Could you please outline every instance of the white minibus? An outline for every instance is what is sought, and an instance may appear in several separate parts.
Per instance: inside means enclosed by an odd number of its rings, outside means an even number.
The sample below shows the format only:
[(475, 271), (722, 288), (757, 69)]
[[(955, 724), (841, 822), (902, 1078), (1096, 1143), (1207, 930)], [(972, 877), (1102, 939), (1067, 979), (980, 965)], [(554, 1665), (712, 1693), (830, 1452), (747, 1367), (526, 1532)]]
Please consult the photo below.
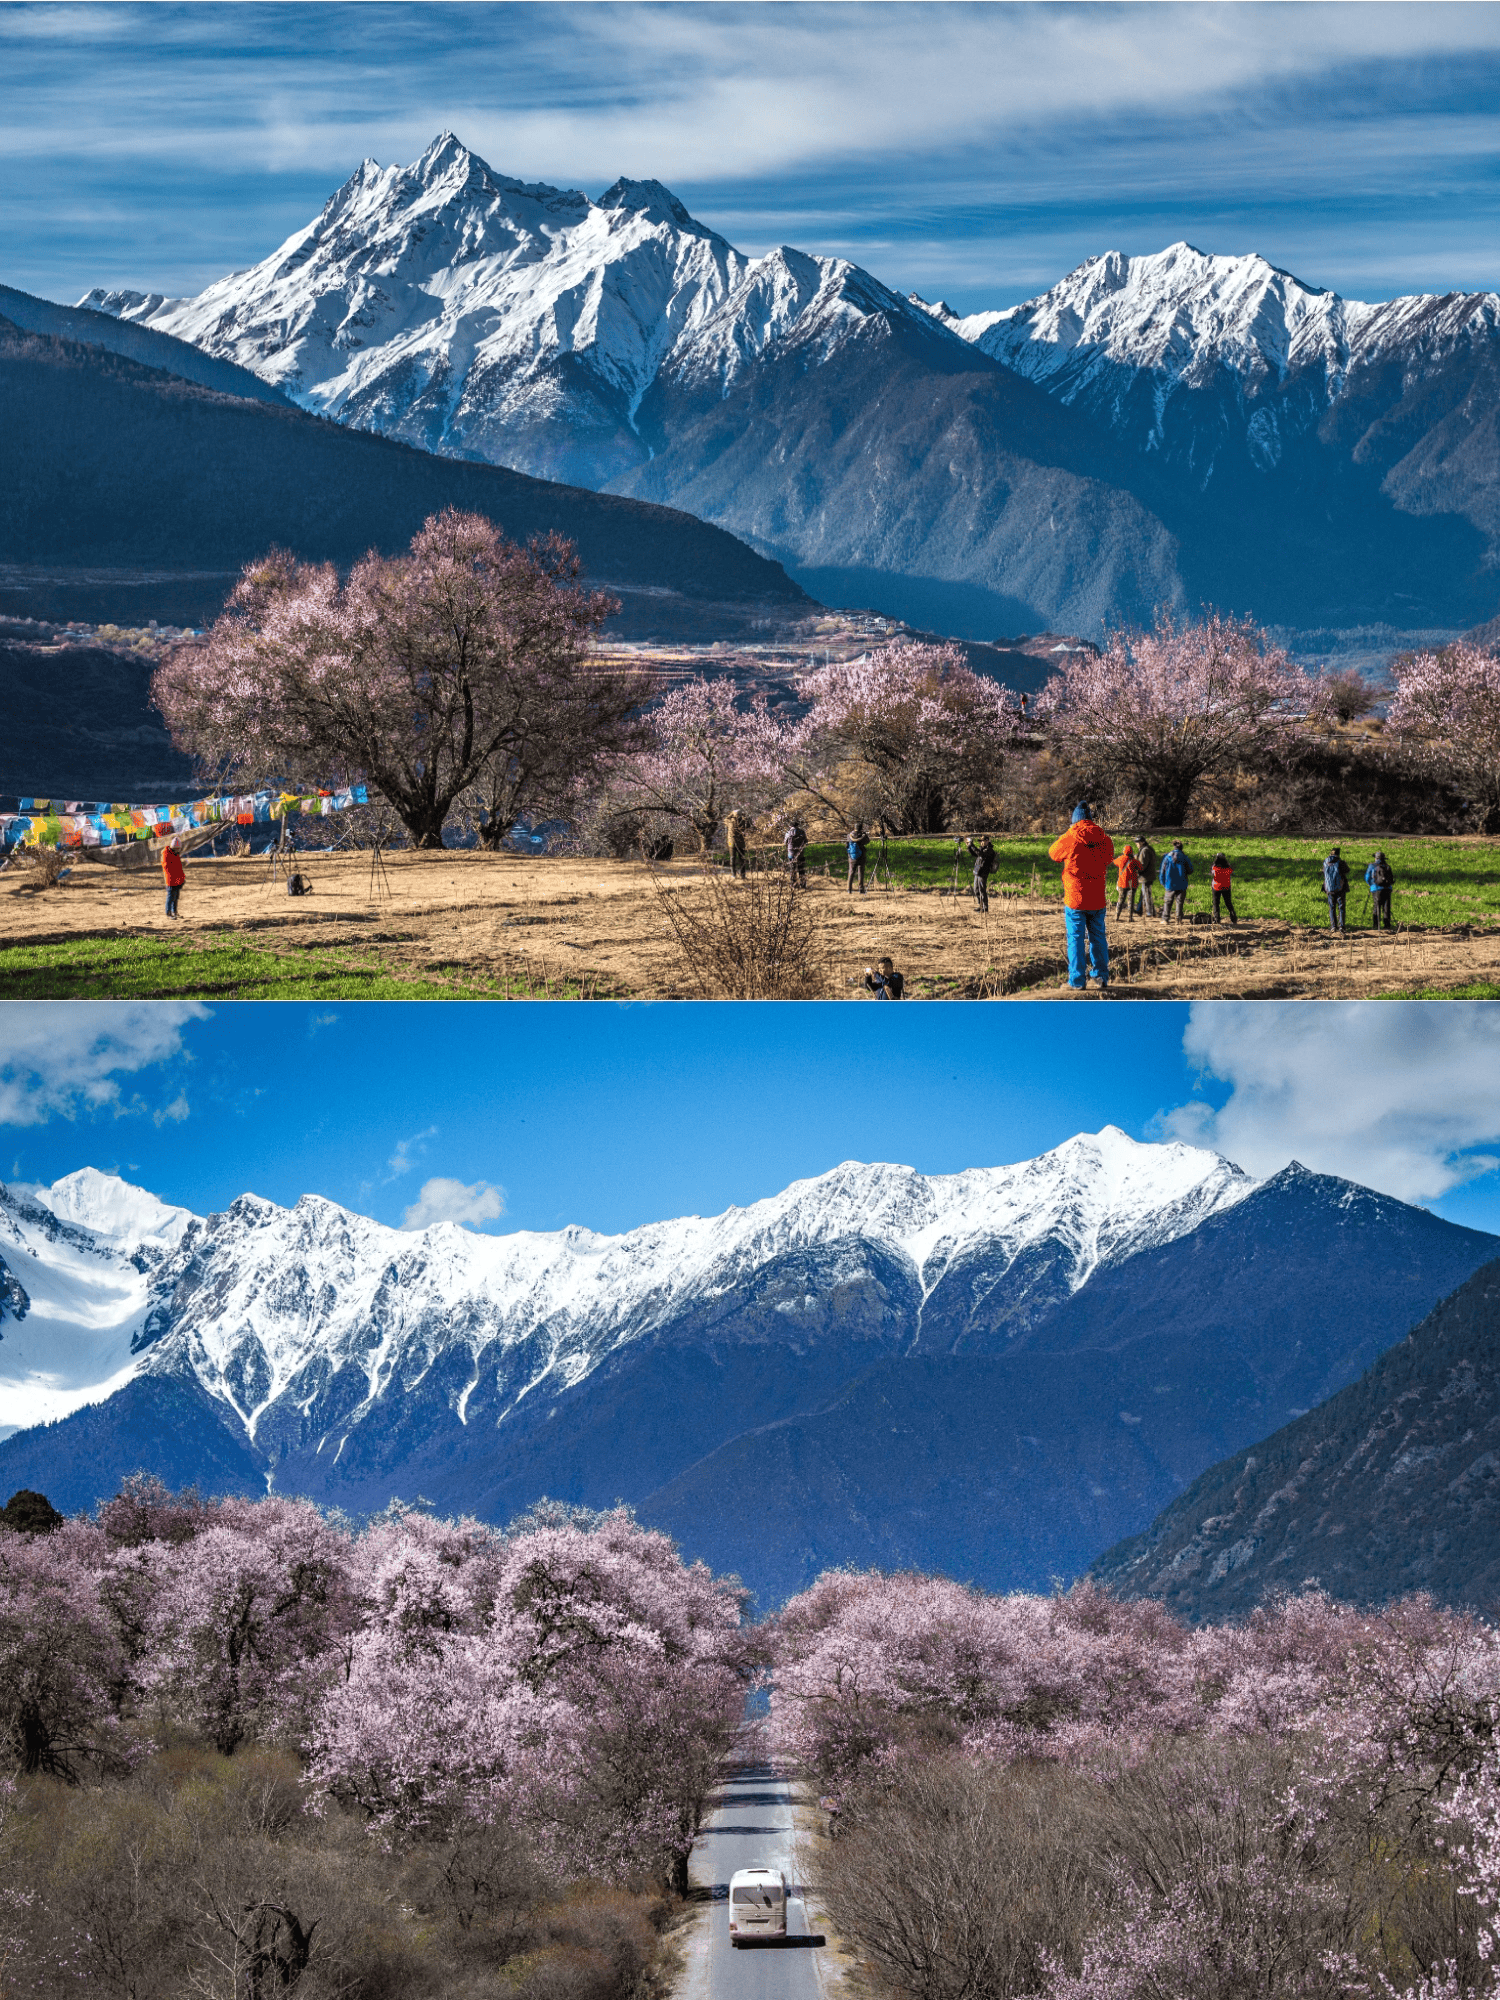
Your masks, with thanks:
[(731, 1879), (729, 1897), (729, 1925), (731, 1945), (736, 1948), (748, 1942), (785, 1937), (787, 1933), (787, 1887), (784, 1874), (779, 1870), (763, 1867), (752, 1867), (734, 1872)]

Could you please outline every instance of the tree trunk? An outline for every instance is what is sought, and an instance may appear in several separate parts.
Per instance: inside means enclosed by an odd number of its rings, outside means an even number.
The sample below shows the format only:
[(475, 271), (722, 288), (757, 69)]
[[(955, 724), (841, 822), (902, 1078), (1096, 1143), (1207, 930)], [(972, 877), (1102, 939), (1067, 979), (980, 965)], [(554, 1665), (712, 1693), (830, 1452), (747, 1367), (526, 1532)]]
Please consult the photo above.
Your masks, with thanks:
[(1173, 772), (1155, 772), (1143, 788), (1143, 816), (1149, 824), (1158, 827), (1180, 828), (1186, 824), (1191, 795), (1200, 773), (1194, 771), (1189, 773)]

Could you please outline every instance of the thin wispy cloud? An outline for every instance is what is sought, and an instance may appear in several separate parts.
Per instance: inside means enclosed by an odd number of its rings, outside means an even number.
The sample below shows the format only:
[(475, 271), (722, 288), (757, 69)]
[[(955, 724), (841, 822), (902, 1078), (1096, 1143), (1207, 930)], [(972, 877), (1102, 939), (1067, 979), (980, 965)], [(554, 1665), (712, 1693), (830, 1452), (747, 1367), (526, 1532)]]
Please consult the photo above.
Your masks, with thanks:
[(425, 1150), (426, 1142), (437, 1136), (438, 1128), (434, 1125), (409, 1137), (398, 1140), (386, 1164), (389, 1178), (397, 1178), (413, 1170), (417, 1157)]
[(701, 216), (752, 252), (784, 240), (855, 257), (886, 279), (947, 291), (960, 306), (1008, 303), (1102, 248), (1151, 249), (1184, 234), (1209, 249), (1254, 249), (1357, 296), (1476, 282), (1500, 201), (1493, 103), (1500, 88), (1500, 9), (1495, 6), (703, 6), (691, 5), (11, 8), (0, 11), (8, 115), (0, 130), (0, 178), (12, 262), (0, 277), (59, 297), (115, 281), (186, 292), (272, 251), (369, 154), (384, 163), (412, 160), (441, 128), (452, 128), (500, 171), (598, 192), (618, 174), (665, 179)]

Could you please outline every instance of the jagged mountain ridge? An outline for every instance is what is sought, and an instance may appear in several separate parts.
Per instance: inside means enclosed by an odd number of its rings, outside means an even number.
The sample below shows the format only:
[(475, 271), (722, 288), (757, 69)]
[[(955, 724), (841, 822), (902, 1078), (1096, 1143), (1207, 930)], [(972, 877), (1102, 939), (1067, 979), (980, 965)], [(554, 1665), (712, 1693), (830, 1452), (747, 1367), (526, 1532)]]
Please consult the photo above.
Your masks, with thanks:
[(1033, 301), (965, 318), (894, 291), (857, 266), (782, 246), (752, 260), (694, 218), (660, 183), (620, 181), (600, 199), (498, 175), (447, 133), (409, 168), (362, 166), (310, 225), (268, 258), (185, 301), (138, 293), (90, 293), (83, 303), (192, 340), (267, 377), (305, 405), (436, 450), (689, 507), (787, 565), (811, 592), (986, 638), (1003, 624), (1085, 629), (1208, 600), (1282, 624), (1472, 625), (1493, 614), (1500, 547), (1500, 300), (1492, 292), (1357, 303), (1307, 285), (1258, 256), (1210, 256), (1179, 243), (1151, 257), (1095, 256)]
[[(1085, 1282), (1094, 1270), (1180, 1233), (1254, 1185), (1217, 1156), (1182, 1146), (1142, 1147), (1109, 1128), (1021, 1166), (926, 1178), (905, 1167), (848, 1165), (748, 1208), (602, 1237), (582, 1229), (483, 1238), (449, 1224), (407, 1235), (308, 1195), (289, 1210), (247, 1194), (221, 1214), (199, 1220), (88, 1169), (46, 1193), (0, 1193), (0, 1247), (30, 1299), (29, 1323), (0, 1343), (0, 1421), (13, 1425), (12, 1399), (41, 1396), (47, 1345), (82, 1316), (93, 1329), (94, 1382), (81, 1349), (45, 1415), (54, 1418), (139, 1374), (189, 1378), (226, 1403), (261, 1450), (342, 1448), (347, 1431), (402, 1391), (436, 1395), (462, 1426), (481, 1407), (498, 1423), (528, 1397), (543, 1399), (573, 1388), (617, 1351), (731, 1304), (773, 1272), (770, 1324), (789, 1336), (818, 1299), (804, 1288), (811, 1268), (828, 1289), (857, 1280), (866, 1248), (897, 1266), (913, 1311), (909, 1342), (921, 1340), (924, 1314), (943, 1324), (948, 1345), (989, 1336), (999, 1282), (1014, 1324)], [(88, 1280), (109, 1299), (82, 1300)], [(987, 1275), (978, 1289), (967, 1276), (978, 1263)]]
[(635, 421), (642, 399), (664, 370), (678, 383), (725, 388), (770, 342), (801, 321), (811, 337), (836, 338), (839, 319), (914, 308), (850, 265), (786, 251), (753, 261), (695, 219), (659, 182), (619, 180), (599, 198), (499, 175), (448, 132), (406, 169), (365, 161), (314, 221), (260, 263), (186, 301), (128, 292), (91, 292), (82, 304), (173, 334), (258, 372), (308, 409), (439, 452), (494, 460), (534, 474), (598, 486), (651, 454)]
[[(1114, 252), (1088, 259), (1044, 294), (1010, 309), (959, 317), (940, 304), (927, 308), (949, 328), (1031, 380), (1045, 382), (1064, 402), (1090, 405), (1123, 434), (1131, 437), (1138, 413), (1124, 387), (1144, 375), (1151, 383), (1149, 422), (1132, 440), (1147, 450), (1162, 451), (1168, 443), (1167, 414), (1175, 394), (1230, 383), (1238, 390), (1245, 417), (1244, 443), (1252, 459), (1270, 468), (1282, 449), (1275, 393), (1296, 380), (1306, 399), (1301, 414), (1315, 422), (1338, 399), (1355, 391), (1359, 376), (1394, 353), (1407, 362), (1441, 360), (1466, 344), (1489, 345), (1500, 329), (1500, 294), (1413, 295), (1371, 305), (1308, 286), (1259, 255), (1208, 255), (1180, 241), (1153, 255), (1130, 257)], [(1206, 484), (1213, 463), (1200, 460), (1198, 468)]]
[[(1355, 1376), (1494, 1252), (1497, 1240), (1295, 1165), (1257, 1184), (1211, 1153), (1136, 1144), (1109, 1128), (1018, 1166), (927, 1178), (903, 1167), (850, 1164), (720, 1218), (683, 1218), (611, 1239), (582, 1230), (486, 1239), (446, 1226), (412, 1235), (387, 1229), (314, 1197), (286, 1209), (250, 1196), (205, 1219), (154, 1210), (89, 1231), (90, 1185), (51, 1211), (34, 1191), (11, 1189), (0, 1206), (0, 1249), (27, 1302), (0, 1326), (0, 1415), (15, 1384), (72, 1412), (0, 1440), (0, 1484), (33, 1486), (69, 1509), (86, 1508), (138, 1467), (213, 1490), (288, 1491), (363, 1513), (402, 1495), (503, 1523), (545, 1494), (593, 1506), (624, 1498), (706, 1560), (737, 1569), (769, 1605), (834, 1561), (913, 1563), (1003, 1588), (1044, 1587), (1143, 1525), (1209, 1464)], [(44, 1338), (48, 1320), (75, 1341), (69, 1384)], [(82, 1269), (94, 1286), (81, 1308), (58, 1294)]]
[(798, 1590), (829, 1565), (916, 1564), (1003, 1589), (1043, 1589), (1079, 1574), (1121, 1535), (1137, 1531), (1215, 1461), (1346, 1386), (1499, 1248), (1496, 1239), (1293, 1163), (1173, 1241), (1103, 1267), (1002, 1344), (952, 1353), (935, 1343), (895, 1360), (879, 1360), (824, 1403), (773, 1416), (720, 1445), (645, 1499), (642, 1510), (715, 1563), (732, 1563), (747, 1516), (764, 1522), (767, 1542), (755, 1582), (771, 1599)]

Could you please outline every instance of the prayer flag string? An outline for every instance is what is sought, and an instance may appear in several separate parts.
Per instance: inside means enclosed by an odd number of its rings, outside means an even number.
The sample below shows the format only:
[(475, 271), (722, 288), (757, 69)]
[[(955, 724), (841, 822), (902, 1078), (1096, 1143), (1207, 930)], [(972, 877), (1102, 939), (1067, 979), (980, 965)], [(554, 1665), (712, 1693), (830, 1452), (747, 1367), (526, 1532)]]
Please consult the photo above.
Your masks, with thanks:
[(318, 817), (368, 803), (367, 787), (359, 785), (307, 795), (269, 791), (207, 798), (190, 804), (136, 805), (20, 798), (14, 811), (0, 810), (0, 847), (17, 846), (71, 848), (108, 847), (222, 825), (248, 826), (281, 820), (293, 812)]

